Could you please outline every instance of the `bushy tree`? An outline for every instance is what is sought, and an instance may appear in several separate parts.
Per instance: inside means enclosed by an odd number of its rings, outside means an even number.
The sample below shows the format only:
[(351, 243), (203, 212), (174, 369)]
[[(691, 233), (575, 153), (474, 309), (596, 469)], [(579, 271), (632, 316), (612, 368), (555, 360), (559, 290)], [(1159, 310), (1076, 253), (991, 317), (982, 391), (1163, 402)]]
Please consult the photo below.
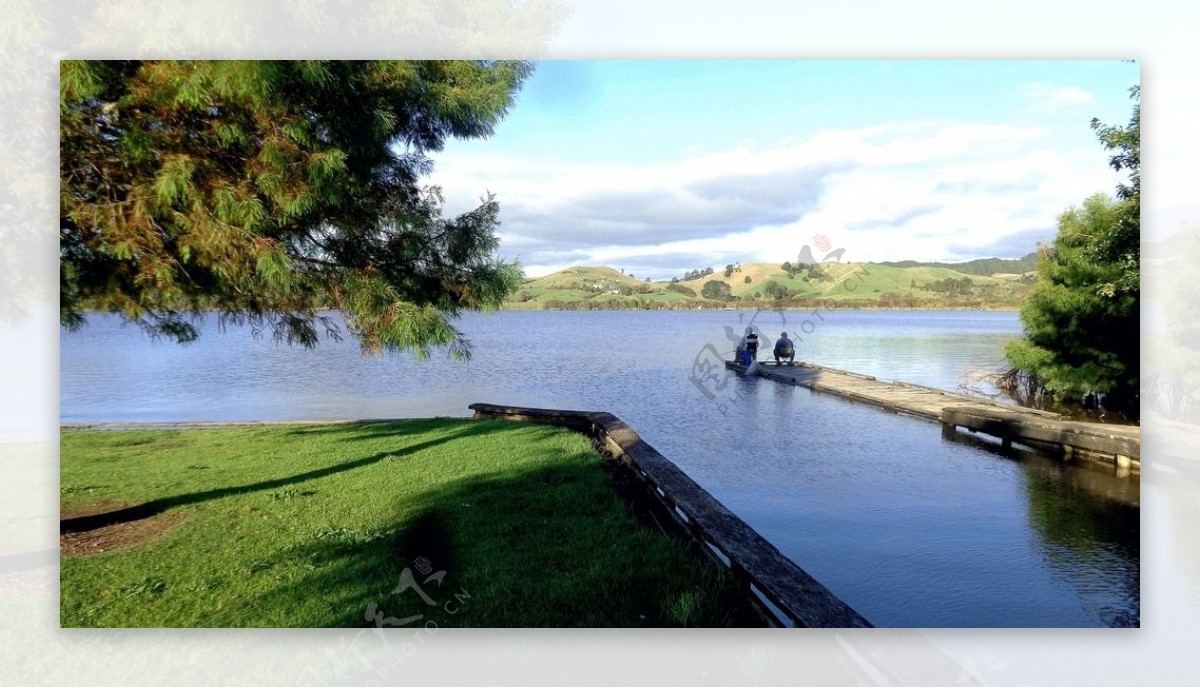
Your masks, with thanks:
[(1116, 197), (1122, 202), (1112, 224), (1097, 229), (1101, 232), (1090, 245), (1090, 255), (1096, 260), (1119, 265), (1121, 269), (1119, 276), (1110, 286), (1113, 294), (1132, 294), (1136, 299), (1140, 288), (1140, 88), (1135, 86), (1130, 93), (1135, 102), (1130, 122), (1124, 126), (1105, 125), (1097, 119), (1092, 119), (1091, 126), (1106, 149), (1113, 152), (1109, 165), (1115, 170), (1129, 172), (1129, 183), (1118, 184)]
[(199, 316), (212, 309), (226, 320), (245, 321), (286, 341), (314, 346), (321, 330), (333, 338), (341, 335), (339, 324), (318, 312), (326, 307), (340, 310), (344, 325), (366, 350), (409, 349), (424, 357), (432, 346), (447, 346), (458, 356), (470, 355), (467, 343), (449, 320), (463, 310), (495, 308), (520, 284), (519, 267), (496, 259), (498, 205), (489, 195), (477, 209), (453, 218), (443, 218), (441, 190), (419, 185), (432, 165), (427, 153), (440, 150), (448, 137), (488, 137), (531, 68), (527, 63), (486, 61), (156, 61), (64, 62), (60, 69), (60, 253), (61, 321), (70, 328), (83, 324), (86, 310), (112, 311), (152, 332), (188, 342), (198, 336)]
[(772, 280), (764, 286), (764, 292), (767, 296), (778, 300), (786, 298), (791, 294), (788, 288)]
[[(1139, 393), (1140, 243), (1140, 103), (1135, 104), (1131, 121), (1126, 127), (1110, 127), (1093, 120), (1092, 125), (1105, 147), (1116, 152), (1109, 161), (1113, 169), (1130, 171), (1130, 183), (1118, 186), (1117, 200), (1100, 195), (1087, 199), (1081, 207), (1069, 209), (1058, 218), (1059, 231), (1052, 247), (1046, 248), (1038, 262), (1038, 280), (1020, 315), (1027, 336), (1010, 344), (1005, 354), (1017, 373), (1024, 376), (1030, 391), (1060, 398), (1085, 399), (1101, 395), (1106, 406), (1136, 412)], [(1139, 98), (1139, 90), (1131, 90), (1136, 102)]]
[(704, 298), (722, 300), (729, 300), (731, 297), (731, 291), (729, 285), (724, 282), (716, 280), (709, 280), (702, 285), (701, 294)]

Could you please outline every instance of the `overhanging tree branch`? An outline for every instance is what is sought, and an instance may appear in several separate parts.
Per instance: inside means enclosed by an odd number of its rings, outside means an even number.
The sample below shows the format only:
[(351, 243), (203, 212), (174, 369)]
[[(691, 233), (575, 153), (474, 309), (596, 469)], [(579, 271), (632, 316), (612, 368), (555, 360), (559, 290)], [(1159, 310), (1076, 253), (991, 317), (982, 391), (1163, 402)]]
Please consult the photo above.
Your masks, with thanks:
[(317, 308), (336, 303), (366, 350), (397, 348), (426, 353), (430, 346), (447, 346), (465, 356), (466, 341), (446, 320), (462, 310), (497, 307), (520, 280), (518, 267), (495, 259), (498, 207), (490, 195), (479, 208), (454, 219), (442, 219), (440, 190), (419, 188), (418, 180), (432, 168), (428, 153), (440, 150), (446, 138), (489, 136), (531, 69), (528, 63), (495, 61), (245, 62), (166, 61), (66, 62), (61, 66), (60, 318), (65, 325), (80, 326), (88, 310), (114, 311), (154, 333), (186, 342), (199, 334), (191, 318), (211, 309), (229, 318), (249, 317), (288, 340), (311, 346), (317, 342)]

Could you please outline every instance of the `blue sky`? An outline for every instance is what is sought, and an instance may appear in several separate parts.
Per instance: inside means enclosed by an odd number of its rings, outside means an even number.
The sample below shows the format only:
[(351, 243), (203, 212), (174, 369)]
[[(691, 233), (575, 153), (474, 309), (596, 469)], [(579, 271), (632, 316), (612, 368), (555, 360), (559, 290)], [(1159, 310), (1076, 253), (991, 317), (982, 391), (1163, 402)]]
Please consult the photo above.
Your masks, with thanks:
[(490, 191), (501, 204), (501, 254), (519, 259), (531, 277), (573, 265), (605, 264), (661, 280), (694, 268), (741, 262), (781, 262), (792, 258), (819, 233), (846, 250), (844, 260), (964, 260), (987, 256), (1020, 257), (1054, 234), (1056, 215), (1094, 192), (1111, 193), (1121, 176), (1107, 168), (1107, 156), (1088, 124), (1094, 116), (1114, 125), (1128, 122), (1132, 104), (1127, 90), (1139, 81), (1139, 64), (1115, 61), (548, 61), (539, 63), (510, 112), (487, 140), (451, 141), (434, 157), (436, 168), (429, 181), (443, 186), (450, 212), (464, 211)]

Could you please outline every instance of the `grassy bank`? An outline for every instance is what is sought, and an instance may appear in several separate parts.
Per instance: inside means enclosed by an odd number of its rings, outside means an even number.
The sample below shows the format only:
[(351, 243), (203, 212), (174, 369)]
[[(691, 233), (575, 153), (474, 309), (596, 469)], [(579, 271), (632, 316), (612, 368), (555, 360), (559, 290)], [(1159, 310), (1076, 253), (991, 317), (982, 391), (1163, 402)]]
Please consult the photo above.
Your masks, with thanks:
[(189, 430), (63, 431), (61, 442), (61, 501), (64, 519), (77, 532), (65, 536), (61, 570), (61, 622), (63, 626), (348, 627), (375, 626), (618, 626), (729, 625), (738, 602), (724, 573), (692, 555), (685, 546), (640, 523), (614, 491), (609, 467), (582, 436), (557, 428), (490, 421), (435, 419), (346, 425), (243, 427)]

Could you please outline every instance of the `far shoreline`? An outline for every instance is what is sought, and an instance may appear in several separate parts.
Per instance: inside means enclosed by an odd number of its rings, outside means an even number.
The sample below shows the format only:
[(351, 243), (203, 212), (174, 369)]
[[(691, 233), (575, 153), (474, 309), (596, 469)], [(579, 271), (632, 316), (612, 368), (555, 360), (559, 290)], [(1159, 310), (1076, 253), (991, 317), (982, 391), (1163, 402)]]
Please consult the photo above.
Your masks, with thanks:
[(1021, 306), (1005, 307), (956, 307), (952, 306), (928, 307), (909, 307), (848, 306), (835, 305), (832, 309), (823, 304), (809, 305), (791, 305), (781, 306), (758, 304), (747, 304), (739, 307), (718, 307), (714, 306), (681, 308), (601, 308), (594, 309), (584, 308), (530, 308), (507, 305), (497, 310), (504, 312), (513, 311), (530, 312), (642, 312), (664, 311), (669, 312), (765, 310), (802, 311), (820, 310), (908, 312), (1020, 312)]

